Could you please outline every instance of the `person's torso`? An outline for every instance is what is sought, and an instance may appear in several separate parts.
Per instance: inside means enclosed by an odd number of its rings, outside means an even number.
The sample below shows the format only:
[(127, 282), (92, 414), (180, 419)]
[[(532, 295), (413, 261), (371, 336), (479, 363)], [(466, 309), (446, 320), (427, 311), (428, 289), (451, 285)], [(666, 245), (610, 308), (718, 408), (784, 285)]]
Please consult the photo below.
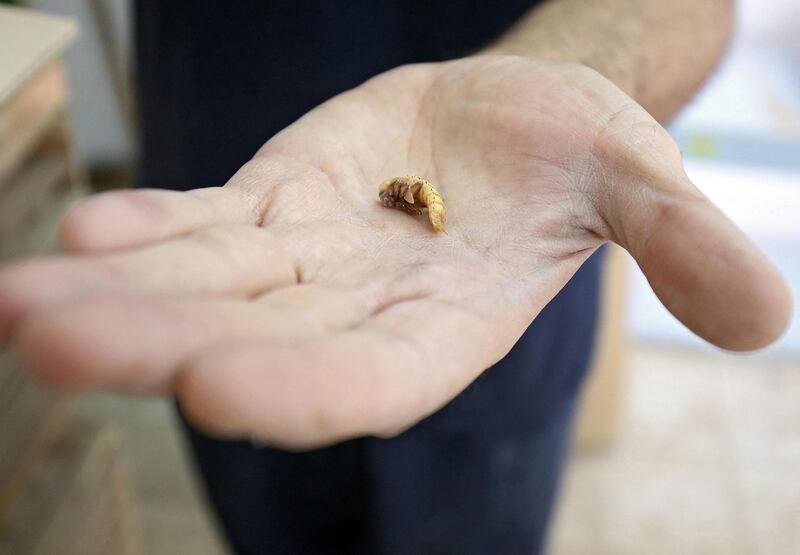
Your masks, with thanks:
[(223, 184), (266, 140), (316, 105), (382, 72), (402, 64), (455, 58), (473, 53), (500, 35), (537, 2), (529, 0), (377, 0), (185, 1), (139, 0), (136, 5), (136, 54), (139, 104), (142, 118), (140, 182), (150, 186), (180, 189)]

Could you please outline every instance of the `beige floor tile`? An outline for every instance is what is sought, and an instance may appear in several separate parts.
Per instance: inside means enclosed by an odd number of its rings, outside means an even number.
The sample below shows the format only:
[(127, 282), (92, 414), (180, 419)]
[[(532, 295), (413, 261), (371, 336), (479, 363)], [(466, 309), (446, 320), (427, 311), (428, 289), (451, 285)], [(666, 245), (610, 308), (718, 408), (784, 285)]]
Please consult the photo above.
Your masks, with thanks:
[(551, 540), (550, 554), (738, 554), (800, 554), (800, 364), (721, 354), (705, 355), (639, 348), (632, 359), (627, 401), (618, 443), (608, 452), (575, 457), (571, 462)]

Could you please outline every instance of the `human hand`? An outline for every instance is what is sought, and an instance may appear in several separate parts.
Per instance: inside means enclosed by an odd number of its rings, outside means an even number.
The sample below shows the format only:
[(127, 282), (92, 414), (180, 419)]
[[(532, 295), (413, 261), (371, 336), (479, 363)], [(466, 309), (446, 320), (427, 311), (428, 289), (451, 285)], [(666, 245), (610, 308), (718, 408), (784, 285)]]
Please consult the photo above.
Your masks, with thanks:
[[(102, 194), (82, 201), (65, 216), (61, 235), (66, 255), (16, 263), (0, 271), (0, 336), (15, 347), (29, 370), (48, 384), (176, 395), (188, 417), (212, 433), (301, 448), (361, 435), (390, 435), (405, 429), (443, 405), (503, 355), (592, 252), (609, 239), (631, 252), (665, 306), (695, 333), (722, 347), (741, 351), (761, 347), (778, 337), (788, 322), (791, 300), (777, 269), (685, 178), (676, 144), (644, 110), (598, 73), (577, 65), (537, 62), (513, 56), (481, 56), (447, 63), (409, 66), (389, 72), (320, 106), (268, 142), (225, 186), (183, 193), (143, 190)], [(380, 206), (376, 186), (387, 177), (407, 174), (425, 175), (445, 196), (448, 234), (435, 234), (426, 220)]]

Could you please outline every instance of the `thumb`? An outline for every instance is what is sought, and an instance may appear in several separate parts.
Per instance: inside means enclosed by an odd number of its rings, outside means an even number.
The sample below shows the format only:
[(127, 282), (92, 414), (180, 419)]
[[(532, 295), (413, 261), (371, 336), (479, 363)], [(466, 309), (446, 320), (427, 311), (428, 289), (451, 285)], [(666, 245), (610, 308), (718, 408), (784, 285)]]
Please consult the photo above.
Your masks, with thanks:
[[(658, 125), (658, 133), (648, 135), (651, 139), (624, 150), (626, 156), (616, 158), (617, 166), (625, 169), (609, 174), (612, 182), (606, 188), (606, 202), (600, 206), (601, 216), (608, 225), (608, 237), (626, 248), (637, 262), (659, 299), (671, 313), (697, 335), (722, 348), (738, 351), (755, 350), (766, 346), (778, 338), (788, 326), (792, 310), (792, 301), (788, 286), (777, 268), (731, 220), (692, 184), (683, 170), (678, 149), (666, 132)], [(637, 160), (619, 163), (635, 153)]]

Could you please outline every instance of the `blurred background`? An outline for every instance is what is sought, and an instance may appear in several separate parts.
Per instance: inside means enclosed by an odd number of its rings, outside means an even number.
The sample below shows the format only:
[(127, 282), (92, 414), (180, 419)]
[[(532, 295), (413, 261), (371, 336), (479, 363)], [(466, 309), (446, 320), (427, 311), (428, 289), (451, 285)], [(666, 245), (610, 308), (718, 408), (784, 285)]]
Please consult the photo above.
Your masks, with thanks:
[[(586, 388), (576, 436), (549, 547), (550, 554), (685, 553), (800, 554), (800, 321), (797, 303), (791, 329), (776, 345), (753, 355), (734, 355), (716, 350), (690, 334), (659, 304), (643, 277), (622, 251), (609, 256), (604, 295), (604, 316), (592, 378)], [(59, 536), (79, 526), (94, 527), (104, 541), (73, 548), (75, 553), (120, 552), (217, 554), (225, 552), (196, 482), (169, 402), (96, 395), (68, 401), (39, 391), (5, 369), (13, 363), (0, 359), (0, 513), (10, 515), (12, 534), (1, 541), (27, 542), (36, 553), (67, 553)], [(32, 0), (24, 4), (42, 11), (71, 17), (27, 20), (0, 10), (0, 46), (5, 33), (18, 33), (23, 54), (0, 47), (0, 73), (12, 76), (0, 84), (0, 252), (5, 257), (51, 248), (55, 216), (67, 201), (88, 191), (129, 186), (133, 159), (133, 112), (130, 91), (129, 4), (124, 0)], [(796, 300), (800, 298), (800, 33), (800, 4), (795, 0), (738, 0), (738, 27), (729, 53), (719, 70), (669, 128), (682, 148), (689, 176), (763, 248), (788, 277)], [(68, 508), (72, 502), (94, 507), (80, 523)]]

